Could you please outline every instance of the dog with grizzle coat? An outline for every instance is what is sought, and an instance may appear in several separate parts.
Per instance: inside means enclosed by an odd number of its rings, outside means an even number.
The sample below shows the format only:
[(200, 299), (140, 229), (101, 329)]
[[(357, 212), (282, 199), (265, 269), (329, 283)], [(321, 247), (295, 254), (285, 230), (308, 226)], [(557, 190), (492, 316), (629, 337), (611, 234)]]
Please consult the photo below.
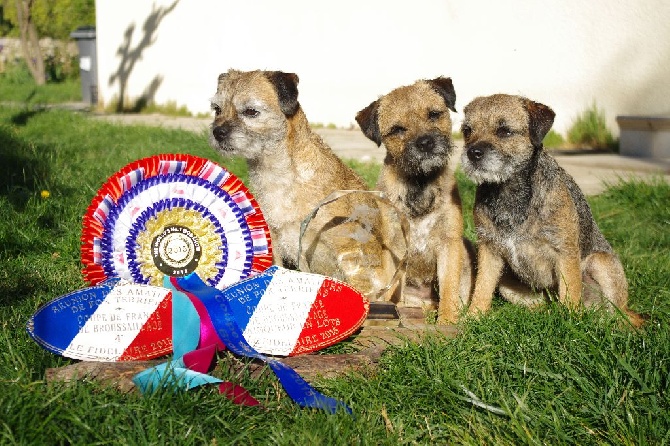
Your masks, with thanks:
[(496, 288), (507, 301), (533, 306), (553, 296), (570, 308), (595, 305), (621, 310), (636, 327), (644, 320), (628, 308), (628, 285), (621, 262), (597, 226), (585, 197), (575, 182), (544, 149), (542, 142), (553, 123), (554, 112), (547, 106), (519, 96), (497, 94), (475, 99), (466, 106), (461, 130), (465, 143), (462, 155), (462, 169), (477, 185), (474, 209), (474, 220), (478, 237), (477, 274), (469, 312), (475, 314), (488, 311)]
[[(211, 102), (215, 115), (209, 138), (210, 145), (224, 156), (241, 156), (247, 160), (250, 185), (269, 225), (275, 253), (275, 263), (290, 268), (297, 268), (301, 224), (322, 200), (336, 190), (366, 190), (366, 184), (353, 170), (344, 164), (312, 129), (298, 100), (298, 78), (297, 74), (278, 71), (246, 71), (231, 70), (218, 76), (217, 91)], [(308, 246), (303, 246), (303, 254), (312, 272), (329, 275), (346, 281), (364, 293), (382, 289), (386, 282), (385, 265), (362, 264), (358, 259), (382, 259), (383, 234), (374, 214), (370, 211), (370, 238), (363, 243), (360, 238), (342, 236), (343, 232), (359, 234), (362, 227), (350, 219), (359, 209), (374, 207), (363, 198), (339, 201), (320, 210), (309, 224)], [(367, 271), (361, 275), (361, 267), (366, 267)]]
[(386, 154), (377, 186), (409, 221), (410, 232), (406, 271), (399, 305), (437, 309), (437, 323), (455, 322), (468, 303), (473, 274), (471, 245), (463, 237), (463, 222), (460, 197), (454, 173), (451, 111), (455, 111), (456, 95), (451, 78), (440, 77), (429, 80), (420, 80), (411, 85), (399, 87), (374, 101), (355, 116), (364, 134), (378, 145), (384, 144)]

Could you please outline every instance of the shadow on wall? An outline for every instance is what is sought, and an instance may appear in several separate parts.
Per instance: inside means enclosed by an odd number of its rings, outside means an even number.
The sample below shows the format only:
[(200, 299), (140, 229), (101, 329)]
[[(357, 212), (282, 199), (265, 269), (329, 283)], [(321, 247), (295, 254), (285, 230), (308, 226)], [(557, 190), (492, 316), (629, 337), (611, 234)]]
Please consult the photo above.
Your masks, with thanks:
[(124, 34), (124, 41), (117, 51), (117, 56), (121, 58), (117, 71), (109, 77), (109, 86), (118, 83), (119, 90), (116, 112), (138, 112), (154, 99), (155, 95), (163, 80), (162, 75), (156, 75), (139, 98), (135, 100), (133, 104), (126, 103), (127, 88), (130, 76), (136, 64), (142, 57), (142, 53), (155, 42), (155, 33), (163, 18), (174, 10), (180, 0), (176, 0), (168, 7), (160, 7), (152, 6), (152, 12), (146, 19), (142, 27), (143, 35), (141, 39), (133, 49), (131, 43), (135, 28), (135, 23), (130, 24)]

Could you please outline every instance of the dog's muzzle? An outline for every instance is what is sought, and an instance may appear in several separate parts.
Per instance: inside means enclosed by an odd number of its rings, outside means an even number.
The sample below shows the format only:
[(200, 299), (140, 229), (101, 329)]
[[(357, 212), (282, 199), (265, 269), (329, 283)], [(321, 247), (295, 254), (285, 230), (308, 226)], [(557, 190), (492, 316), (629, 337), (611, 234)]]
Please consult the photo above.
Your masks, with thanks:
[(424, 152), (430, 153), (434, 150), (436, 146), (436, 142), (434, 137), (430, 135), (424, 135), (418, 138), (417, 138), (415, 142), (415, 146), (420, 150)]
[(432, 133), (426, 133), (415, 138), (407, 143), (400, 159), (399, 165), (406, 175), (428, 175), (440, 170), (446, 165), (450, 151), (449, 139), (443, 135)]
[(213, 128), (212, 133), (216, 141), (220, 143), (224, 141), (228, 136), (231, 132), (233, 128), (232, 124), (228, 122), (220, 125)]
[(448, 153), (450, 147), (448, 138), (441, 134), (437, 133), (425, 133), (408, 142), (406, 148), (406, 154), (418, 160), (421, 159), (431, 158), (435, 156), (441, 157)]
[(466, 146), (465, 150), (468, 158), (472, 163), (476, 163), (480, 161), (485, 155), (488, 151), (492, 149), (492, 144), (485, 142), (479, 142), (472, 145)]

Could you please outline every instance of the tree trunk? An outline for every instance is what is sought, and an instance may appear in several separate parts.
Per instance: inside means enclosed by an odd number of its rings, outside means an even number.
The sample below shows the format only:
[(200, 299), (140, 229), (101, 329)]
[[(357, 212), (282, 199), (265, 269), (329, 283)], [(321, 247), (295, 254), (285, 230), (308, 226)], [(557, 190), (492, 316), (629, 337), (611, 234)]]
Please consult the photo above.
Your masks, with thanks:
[(16, 0), (17, 17), (20, 30), (20, 38), (23, 55), (26, 63), (37, 85), (44, 85), (46, 80), (44, 62), (35, 26), (32, 20), (31, 12), (32, 0)]

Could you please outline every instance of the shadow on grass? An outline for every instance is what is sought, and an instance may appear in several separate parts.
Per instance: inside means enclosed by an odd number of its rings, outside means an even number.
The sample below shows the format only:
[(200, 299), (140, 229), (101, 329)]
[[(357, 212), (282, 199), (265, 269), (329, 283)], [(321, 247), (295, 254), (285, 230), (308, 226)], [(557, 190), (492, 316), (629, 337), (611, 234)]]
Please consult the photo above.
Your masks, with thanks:
[[(50, 176), (50, 169), (47, 163), (37, 155), (40, 151), (12, 135), (11, 128), (0, 126), (0, 196), (5, 196), (8, 202), (17, 210), (23, 210), (30, 197), (36, 193), (40, 183), (44, 183)], [(12, 117), (12, 121), (25, 122), (37, 112), (23, 112)]]
[[(50, 154), (54, 149), (47, 145), (35, 145), (21, 138), (10, 123), (22, 119), (29, 120), (32, 114), (26, 112), (6, 118), (4, 125), (0, 122), (0, 207), (0, 237), (2, 241), (0, 248), (0, 307), (14, 306), (36, 295), (57, 295), (62, 292), (63, 281), (76, 276), (67, 271), (75, 264), (78, 248), (76, 244), (63, 244), (60, 240), (72, 237), (72, 224), (68, 214), (68, 206), (60, 200), (51, 200), (45, 205), (39, 201), (40, 192), (57, 176), (49, 162)], [(61, 196), (74, 194), (69, 188), (56, 186)]]
[(41, 108), (35, 108), (33, 109), (26, 109), (18, 113), (11, 118), (11, 122), (15, 125), (20, 126), (26, 126), (29, 120), (35, 116), (44, 112), (45, 110)]
[(13, 259), (8, 261), (4, 261), (0, 271), (3, 275), (0, 278), (0, 308), (14, 306), (37, 295), (44, 295), (48, 294), (52, 291), (53, 287), (35, 268)]

